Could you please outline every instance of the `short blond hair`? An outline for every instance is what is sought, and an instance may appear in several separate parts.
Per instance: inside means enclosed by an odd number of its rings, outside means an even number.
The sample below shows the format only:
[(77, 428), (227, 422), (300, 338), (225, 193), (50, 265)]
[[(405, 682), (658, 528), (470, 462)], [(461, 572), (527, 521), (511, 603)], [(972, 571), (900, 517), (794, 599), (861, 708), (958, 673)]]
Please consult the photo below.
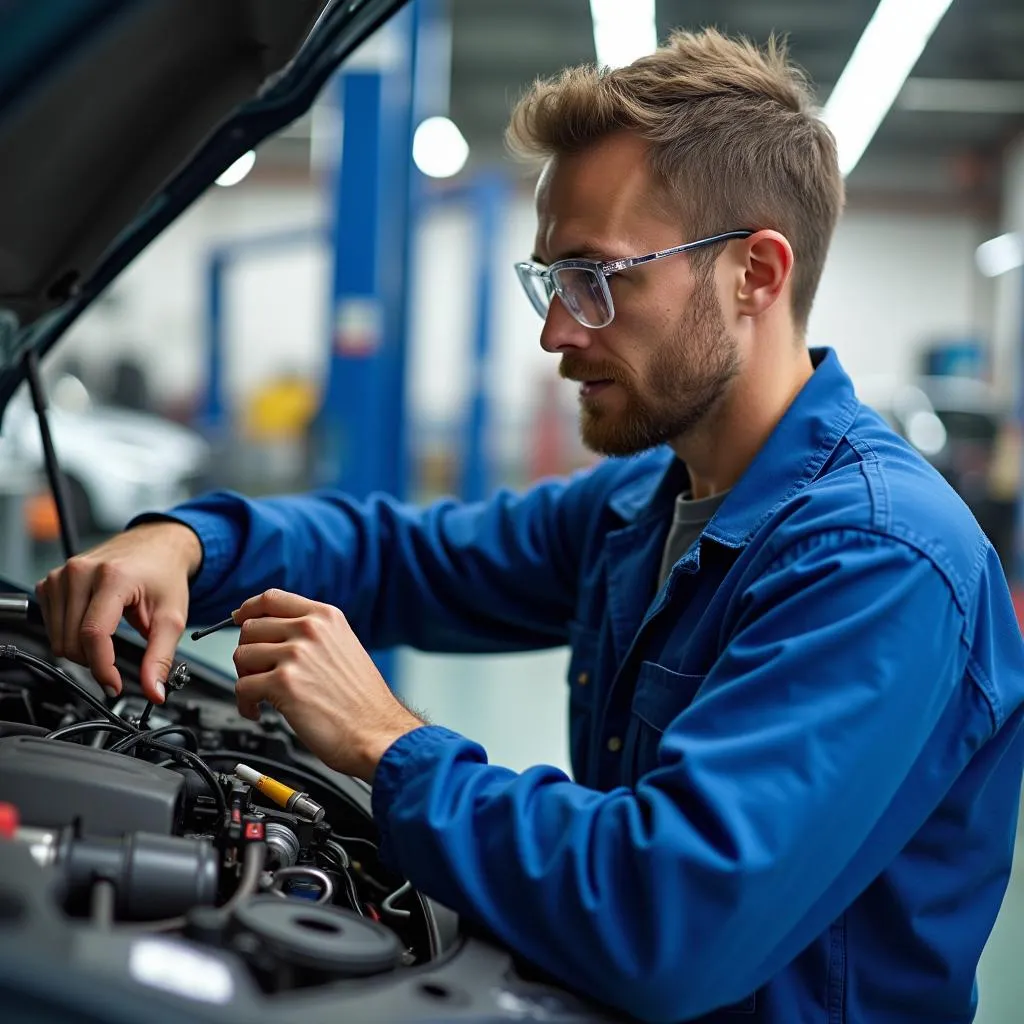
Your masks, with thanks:
[(731, 38), (712, 28), (696, 32), (676, 31), (660, 49), (626, 67), (611, 70), (590, 65), (567, 69), (554, 78), (537, 81), (516, 106), (506, 134), (513, 153), (526, 157), (549, 157), (577, 152), (618, 131), (634, 132), (648, 142), (651, 170), (694, 238), (737, 228), (776, 229), (787, 237), (795, 253), (792, 290), (792, 317), (801, 336), (805, 330), (832, 237), (846, 198), (834, 137), (818, 115), (807, 77), (789, 61), (785, 44), (772, 37), (763, 50), (745, 38)]

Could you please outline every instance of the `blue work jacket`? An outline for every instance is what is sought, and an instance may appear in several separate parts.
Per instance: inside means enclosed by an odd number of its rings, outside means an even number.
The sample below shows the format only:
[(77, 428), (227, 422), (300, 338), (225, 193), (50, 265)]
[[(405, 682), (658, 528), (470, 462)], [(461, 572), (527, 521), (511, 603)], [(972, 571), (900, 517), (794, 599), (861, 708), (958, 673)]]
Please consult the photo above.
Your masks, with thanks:
[(473, 919), (559, 980), (643, 1020), (765, 1024), (967, 1024), (974, 1015), (976, 966), (1007, 887), (1022, 775), (1024, 652), (1008, 589), (995, 553), (964, 504), (933, 469), (859, 401), (834, 352), (813, 349), (814, 373), (743, 477), (659, 590), (656, 578), (676, 495), (687, 486), (686, 470), (668, 449), (604, 462), (591, 470), (469, 506), (448, 500), (421, 510), (379, 496), (360, 503), (334, 492), (256, 500), (219, 492), (174, 511), (203, 540), (204, 564), (192, 587), (191, 619), (213, 622), (265, 587), (279, 587), (341, 606), (363, 644), (464, 652), (519, 651), (569, 643), (572, 780), (550, 766), (517, 773), (489, 764), (479, 744), (437, 725), (411, 732), (386, 752), (374, 780), (374, 811), (387, 854), (417, 887)]

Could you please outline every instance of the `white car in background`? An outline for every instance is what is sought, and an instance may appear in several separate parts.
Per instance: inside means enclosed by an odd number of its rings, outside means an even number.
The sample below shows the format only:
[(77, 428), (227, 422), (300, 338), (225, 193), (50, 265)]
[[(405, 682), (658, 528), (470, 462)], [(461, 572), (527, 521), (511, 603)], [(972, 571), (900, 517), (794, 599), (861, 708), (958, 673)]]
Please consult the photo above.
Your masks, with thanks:
[[(69, 497), (79, 531), (84, 535), (119, 531), (134, 516), (144, 511), (162, 510), (199, 492), (205, 479), (211, 455), (210, 444), (196, 431), (153, 414), (94, 403), (82, 382), (66, 374), (48, 388), (50, 433), (68, 485)], [(0, 443), (0, 459), (42, 474), (44, 463), (39, 427), (27, 388), (18, 390), (6, 411)]]

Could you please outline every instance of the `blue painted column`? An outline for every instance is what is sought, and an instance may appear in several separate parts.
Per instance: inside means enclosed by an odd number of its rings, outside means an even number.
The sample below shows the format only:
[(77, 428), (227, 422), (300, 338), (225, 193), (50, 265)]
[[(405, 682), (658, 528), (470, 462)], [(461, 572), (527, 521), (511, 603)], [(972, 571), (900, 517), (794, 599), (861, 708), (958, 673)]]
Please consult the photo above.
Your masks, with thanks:
[(196, 415), (198, 428), (209, 436), (218, 437), (225, 427), (226, 407), (224, 392), (224, 278), (228, 260), (222, 251), (214, 250), (208, 258), (206, 272), (206, 380), (202, 403)]
[(331, 176), (333, 265), (328, 369), (323, 404), (318, 423), (319, 456), (315, 473), (319, 484), (336, 486), (359, 498), (380, 490), (400, 496), (405, 492), (404, 371), (406, 340), (405, 317), (408, 272), (413, 13), (408, 7), (388, 23), (335, 79), (331, 86), (343, 127), (340, 158)]
[[(315, 427), (316, 452), (314, 475), (316, 484), (334, 486), (360, 499), (378, 491), (404, 498), (407, 484), (405, 413), (406, 330), (411, 220), (410, 197), (413, 80), (415, 51), (415, 11), (409, 6), (389, 21), (345, 66), (331, 85), (342, 129), (340, 158), (331, 175), (333, 266), (331, 290), (329, 356), (323, 402)], [(383, 675), (397, 689), (395, 662), (389, 654), (372, 652)]]
[(475, 257), (476, 264), (474, 329), (469, 406), (465, 421), (462, 449), (461, 497), (466, 501), (484, 500), (489, 494), (491, 487), (490, 471), (491, 407), (487, 376), (492, 345), (494, 300), (496, 277), (499, 273), (497, 244), (507, 200), (507, 185), (496, 173), (480, 176), (470, 189), (470, 199), (475, 221), (476, 236)]

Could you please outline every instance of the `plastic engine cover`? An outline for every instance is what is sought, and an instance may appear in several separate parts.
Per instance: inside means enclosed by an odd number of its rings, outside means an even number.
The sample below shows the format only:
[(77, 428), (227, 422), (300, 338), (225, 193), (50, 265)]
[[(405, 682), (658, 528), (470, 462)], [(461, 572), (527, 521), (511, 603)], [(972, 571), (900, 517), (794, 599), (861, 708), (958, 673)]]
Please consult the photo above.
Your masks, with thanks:
[(27, 736), (0, 737), (0, 800), (16, 806), (23, 825), (58, 828), (79, 820), (85, 834), (96, 836), (118, 836), (137, 831), (171, 835), (179, 821), (184, 780), (178, 774), (131, 757), (66, 742)]

